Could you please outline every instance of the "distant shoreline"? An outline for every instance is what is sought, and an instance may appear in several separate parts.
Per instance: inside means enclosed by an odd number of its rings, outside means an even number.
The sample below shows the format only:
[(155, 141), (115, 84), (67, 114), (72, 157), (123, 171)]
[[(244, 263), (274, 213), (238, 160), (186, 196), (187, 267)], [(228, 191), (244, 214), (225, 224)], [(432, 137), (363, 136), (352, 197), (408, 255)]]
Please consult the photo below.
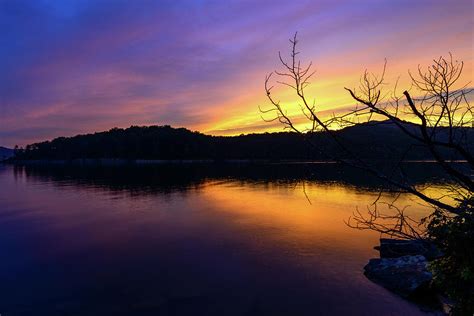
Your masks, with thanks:
[[(75, 160), (90, 163), (92, 158), (93, 163), (121, 164), (125, 163), (150, 164), (179, 162), (180, 163), (202, 163), (221, 162), (238, 163), (261, 162), (302, 162), (325, 163), (353, 158), (326, 134), (318, 132), (306, 135), (288, 132), (279, 133), (253, 134), (231, 137), (218, 137), (206, 135), (182, 128), (178, 129), (167, 126), (153, 126), (143, 127), (133, 126), (126, 129), (112, 129), (108, 131), (65, 138), (61, 137), (53, 140), (29, 145), (15, 150), (13, 160), (21, 161), (26, 160), (48, 161), (56, 160), (60, 162)], [(421, 161), (428, 162), (432, 157), (428, 148), (410, 138), (404, 133), (395, 128), (390, 122), (373, 122), (344, 128), (335, 132), (347, 150), (357, 154), (357, 158), (375, 162), (406, 161)], [(439, 151), (442, 156), (456, 160), (464, 157), (446, 148)], [(466, 129), (466, 142), (474, 143), (474, 129)], [(446, 137), (447, 130), (442, 133), (437, 134), (439, 138)], [(415, 129), (411, 124), (405, 128)]]
[[(67, 159), (58, 160), (51, 159), (28, 160), (18, 160), (12, 159), (4, 161), (0, 161), (0, 163), (20, 165), (25, 164), (33, 165), (31, 164), (70, 165), (141, 165), (164, 164), (248, 164), (258, 163), (271, 164), (339, 164), (340, 162), (332, 160), (282, 160), (260, 159), (225, 159), (221, 160), (211, 159), (138, 159), (106, 158), (89, 159), (83, 158), (65, 160)], [(435, 160), (406, 160), (401, 163), (437, 163)], [(462, 160), (450, 160), (449, 163), (465, 163), (468, 161)], [(381, 159), (376, 162), (382, 162), (387, 160)]]

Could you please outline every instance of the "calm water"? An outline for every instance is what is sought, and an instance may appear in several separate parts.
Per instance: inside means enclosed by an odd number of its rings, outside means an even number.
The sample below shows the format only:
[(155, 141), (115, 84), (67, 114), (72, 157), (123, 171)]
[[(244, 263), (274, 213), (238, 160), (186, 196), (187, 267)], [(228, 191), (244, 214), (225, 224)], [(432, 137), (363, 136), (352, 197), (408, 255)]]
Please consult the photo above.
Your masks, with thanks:
[[(372, 232), (352, 230), (343, 223), (357, 207), (364, 208), (374, 200), (378, 184), (362, 174), (348, 172), (335, 165), (237, 165), (222, 167), (210, 165), (179, 165), (95, 167), (36, 166), (20, 167), (0, 165), (0, 312), (2, 316), (19, 315), (417, 315), (424, 314), (419, 308), (367, 280), (361, 272), (368, 259), (378, 254), (371, 248), (377, 244), (379, 236)], [(422, 215), (426, 211), (418, 207), (414, 211)], [(301, 179), (311, 202), (306, 200)]]

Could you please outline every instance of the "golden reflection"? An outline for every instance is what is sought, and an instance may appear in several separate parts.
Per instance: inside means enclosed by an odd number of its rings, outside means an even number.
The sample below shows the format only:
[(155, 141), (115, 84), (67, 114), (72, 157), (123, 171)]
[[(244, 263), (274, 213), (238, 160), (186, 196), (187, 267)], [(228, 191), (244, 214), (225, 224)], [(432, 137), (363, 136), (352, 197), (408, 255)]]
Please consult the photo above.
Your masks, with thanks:
[[(349, 251), (353, 248), (362, 249), (364, 253), (372, 252), (372, 247), (378, 244), (379, 235), (371, 231), (361, 231), (349, 228), (345, 223), (357, 208), (363, 211), (376, 200), (378, 193), (339, 184), (317, 183), (308, 183), (304, 185), (273, 184), (243, 185), (233, 182), (227, 182), (221, 183), (209, 182), (204, 187), (201, 195), (207, 203), (214, 206), (219, 211), (232, 219), (225, 222), (245, 229), (251, 227), (258, 238), (284, 244), (297, 249), (311, 247), (330, 249), (338, 248), (338, 251)], [(413, 206), (408, 212), (415, 217), (423, 217), (429, 214), (429, 209), (419, 204), (408, 196), (401, 195), (397, 201), (402, 205), (409, 204)], [(381, 200), (389, 201), (393, 200), (394, 196), (387, 196)], [(381, 205), (380, 211), (389, 211), (387, 206)]]

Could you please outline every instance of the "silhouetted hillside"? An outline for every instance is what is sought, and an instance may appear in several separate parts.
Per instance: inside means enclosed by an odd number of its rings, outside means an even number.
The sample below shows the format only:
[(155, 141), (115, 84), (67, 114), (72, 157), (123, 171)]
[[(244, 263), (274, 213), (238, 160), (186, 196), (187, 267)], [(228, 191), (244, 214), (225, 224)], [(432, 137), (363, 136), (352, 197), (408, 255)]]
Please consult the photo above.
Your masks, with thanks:
[[(157, 126), (141, 127), (133, 126), (126, 129), (115, 128), (108, 131), (66, 138), (62, 137), (49, 141), (29, 145), (24, 149), (17, 150), (16, 159), (57, 159), (64, 160), (84, 158), (157, 159), (210, 159), (214, 160), (235, 159), (266, 159), (275, 160), (298, 159), (326, 160), (335, 157), (348, 158), (325, 132), (302, 135), (290, 132), (253, 134), (229, 137), (211, 136), (181, 128), (173, 128), (169, 126)], [(429, 152), (389, 122), (375, 122), (350, 127), (334, 132), (346, 145), (361, 157), (373, 159), (397, 159), (403, 155), (408, 159), (431, 159)], [(458, 130), (472, 145), (473, 129)], [(445, 155), (447, 159), (460, 159), (446, 150)], [(416, 126), (406, 126), (414, 131)], [(443, 138), (443, 132), (436, 137)]]
[(5, 160), (13, 156), (14, 154), (14, 153), (13, 149), (11, 149), (3, 147), (0, 146), (0, 161)]

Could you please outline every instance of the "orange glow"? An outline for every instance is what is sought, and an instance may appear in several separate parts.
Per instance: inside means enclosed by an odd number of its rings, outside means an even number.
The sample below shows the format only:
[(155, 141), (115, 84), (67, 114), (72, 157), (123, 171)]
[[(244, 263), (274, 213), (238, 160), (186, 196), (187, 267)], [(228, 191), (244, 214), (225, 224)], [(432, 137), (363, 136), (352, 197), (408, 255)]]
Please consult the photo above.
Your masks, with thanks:
[[(269, 123), (263, 121), (261, 117), (272, 118), (272, 116), (260, 113), (259, 106), (265, 109), (271, 108), (271, 105), (264, 95), (263, 81), (260, 77), (260, 82), (255, 82), (247, 87), (241, 88), (246, 92), (243, 97), (238, 91), (234, 94), (240, 96), (230, 100), (213, 111), (213, 120), (206, 124), (197, 126), (199, 130), (215, 135), (235, 135), (239, 134), (282, 131), (284, 126), (277, 122)], [(307, 87), (306, 95), (309, 100), (314, 100), (320, 117), (324, 119), (329, 118), (333, 113), (338, 114), (345, 113), (355, 108), (357, 103), (343, 87), (354, 89), (358, 87), (360, 77), (365, 68), (357, 65), (349, 69), (322, 67), (313, 80), (311, 86)], [(417, 63), (407, 59), (396, 62), (387, 61), (386, 85), (383, 91), (391, 94), (394, 90), (395, 84), (398, 80), (396, 94), (401, 97), (403, 90), (410, 90), (413, 94), (418, 92), (411, 87), (411, 80), (408, 74), (408, 70), (417, 72)], [(301, 113), (298, 97), (292, 89), (275, 83), (276, 94), (286, 110), (288, 115), (295, 121), (297, 127), (303, 129), (308, 126), (307, 120)], [(466, 83), (471, 81), (473, 72), (472, 59), (469, 55), (469, 51), (461, 51), (462, 55), (456, 57), (464, 61), (464, 70), (456, 88), (461, 88)], [(383, 56), (373, 64), (367, 65), (367, 70), (379, 75), (383, 67)], [(338, 56), (329, 60), (328, 64), (337, 64), (337, 59), (345, 56)], [(406, 117), (407, 120), (417, 122), (412, 118)], [(275, 64), (277, 67), (279, 61), (275, 60)], [(431, 62), (428, 58), (426, 66)], [(427, 60), (421, 57), (420, 60)], [(316, 64), (316, 69), (320, 69)]]
[[(219, 206), (219, 211), (232, 217), (234, 225), (255, 226), (264, 231), (268, 228), (277, 229), (279, 234), (271, 234), (274, 242), (285, 244), (289, 242), (310, 243), (319, 242), (322, 246), (328, 238), (333, 242), (332, 246), (344, 249), (350, 248), (347, 243), (358, 245), (376, 245), (379, 234), (369, 231), (362, 233), (357, 230), (348, 228), (345, 222), (351, 217), (358, 207), (363, 213), (367, 206), (372, 204), (378, 196), (377, 192), (363, 191), (339, 184), (315, 183), (307, 183), (304, 188), (301, 184), (296, 186), (272, 184), (243, 185), (233, 182), (217, 182), (213, 181), (206, 184), (201, 192), (206, 204)], [(429, 214), (430, 209), (421, 205), (409, 196), (403, 195), (397, 201), (401, 205), (411, 205), (406, 214), (418, 219)], [(380, 203), (379, 209), (383, 212), (391, 212)], [(383, 200), (389, 201), (391, 197), (387, 196)], [(311, 203), (305, 198), (305, 191)], [(266, 238), (270, 235), (264, 233)]]
[[(381, 1), (368, 3), (349, 1), (274, 4), (270, 9), (266, 4), (253, 2), (207, 6), (205, 11), (185, 10), (186, 3), (181, 10), (164, 10), (158, 6), (146, 10), (146, 17), (142, 16), (143, 8), (131, 2), (113, 4), (114, 10), (125, 13), (105, 15), (90, 20), (82, 11), (56, 19), (40, 6), (24, 4), (34, 12), (35, 23), (23, 17), (12, 17), (12, 35), (7, 39), (1, 65), (2, 97), (0, 101), (0, 144), (9, 146), (20, 145), (52, 138), (138, 125), (168, 125), (196, 130), (213, 135), (224, 135), (283, 130), (282, 124), (269, 124), (262, 121), (258, 106), (268, 106), (263, 86), (265, 74), (279, 67), (278, 52), (288, 57), (288, 39), (298, 29), (300, 57), (304, 63), (313, 61), (317, 74), (307, 92), (308, 100), (315, 98), (318, 111), (323, 119), (335, 112), (344, 111), (356, 105), (343, 87), (355, 88), (364, 69), (377, 73), (382, 69), (384, 58), (388, 61), (386, 78), (390, 89), (400, 75), (399, 92), (410, 88), (407, 71), (430, 63), (432, 59), (452, 52), (455, 58), (465, 62), (463, 83), (473, 81), (472, 31), (472, 2), (463, 1), (435, 1), (429, 5), (414, 2), (407, 6)], [(305, 126), (293, 93), (288, 89), (280, 89), (277, 94), (299, 127)], [(24, 39), (25, 44), (19, 45), (10, 39)], [(91, 2), (91, 7), (102, 6)], [(128, 16), (124, 21), (118, 17)]]

